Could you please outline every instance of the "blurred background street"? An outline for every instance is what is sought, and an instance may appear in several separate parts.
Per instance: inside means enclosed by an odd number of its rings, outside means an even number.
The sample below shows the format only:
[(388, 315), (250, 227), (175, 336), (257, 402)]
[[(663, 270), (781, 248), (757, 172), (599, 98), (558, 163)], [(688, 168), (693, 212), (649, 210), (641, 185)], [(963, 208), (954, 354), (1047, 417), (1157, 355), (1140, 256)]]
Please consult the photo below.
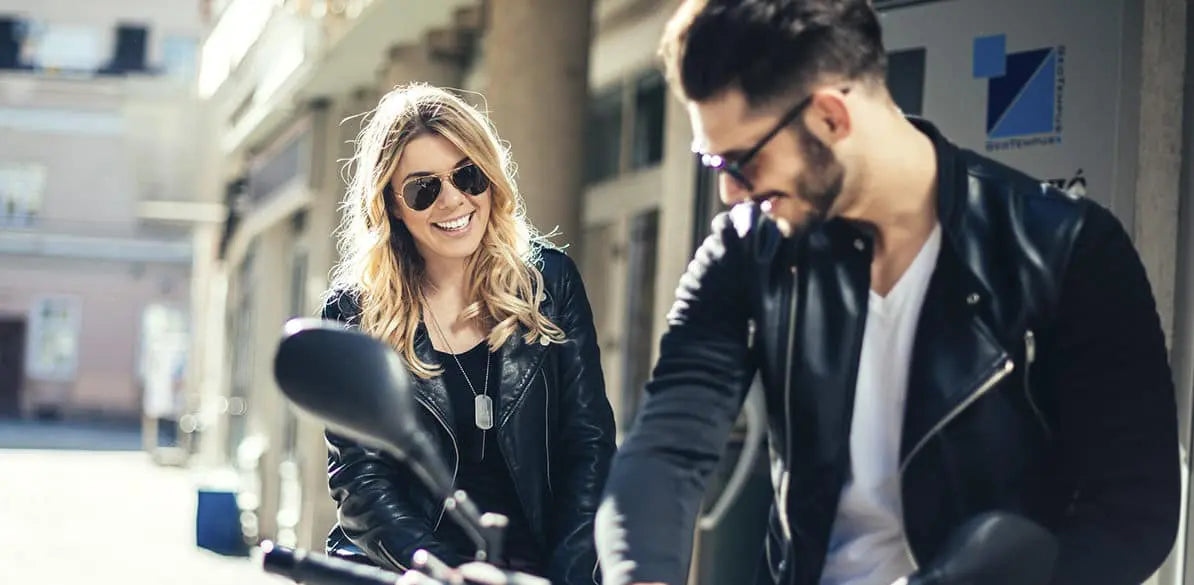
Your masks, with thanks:
[(109, 427), (0, 423), (0, 523), (0, 584), (84, 585), (143, 585), (167, 583), (181, 585), (278, 585), (287, 581), (265, 574), (247, 558), (224, 557), (195, 547), (195, 483), (192, 470), (155, 465), (141, 449), (139, 433)]
[[(316, 314), (337, 254), (332, 238), (345, 186), (341, 172), (365, 114), (395, 85), (418, 81), (447, 86), (487, 111), (512, 150), (529, 217), (578, 260), (593, 309), (605, 379), (621, 438), (633, 423), (680, 276), (720, 207), (715, 179), (695, 163), (687, 111), (668, 91), (656, 59), (657, 41), (678, 0), (0, 0), (0, 584), (274, 584), (243, 555), (262, 539), (320, 550), (336, 513), (326, 487), (326, 453), (320, 426), (287, 406), (271, 377), (271, 357), (285, 319)], [(1194, 119), (1194, 14), (1183, 0), (873, 0), (882, 15), (892, 97), (907, 114), (929, 117), (954, 141), (1110, 208), (1129, 229), (1148, 271), (1171, 348), (1184, 445), (1189, 445), (1194, 365)], [(771, 496), (765, 460), (738, 462), (746, 435), (739, 424), (708, 497), (713, 501), (738, 463), (750, 474), (744, 490), (720, 526), (700, 530), (690, 585), (737, 584), (750, 580)], [(1153, 580), (1158, 585), (1194, 584), (1184, 528), (1171, 560)]]

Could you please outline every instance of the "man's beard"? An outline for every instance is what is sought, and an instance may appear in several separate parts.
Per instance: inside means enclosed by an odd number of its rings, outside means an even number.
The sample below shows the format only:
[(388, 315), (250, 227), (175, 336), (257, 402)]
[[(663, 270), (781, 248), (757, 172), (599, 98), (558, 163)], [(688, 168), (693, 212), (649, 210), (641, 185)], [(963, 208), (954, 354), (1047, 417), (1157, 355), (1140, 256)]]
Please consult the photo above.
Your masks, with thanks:
[(807, 167), (797, 176), (793, 192), (795, 197), (809, 205), (812, 209), (802, 227), (806, 227), (808, 224), (827, 220), (834, 205), (838, 200), (843, 189), (844, 179), (844, 169), (829, 148), (812, 134), (803, 123), (797, 126), (798, 143)]

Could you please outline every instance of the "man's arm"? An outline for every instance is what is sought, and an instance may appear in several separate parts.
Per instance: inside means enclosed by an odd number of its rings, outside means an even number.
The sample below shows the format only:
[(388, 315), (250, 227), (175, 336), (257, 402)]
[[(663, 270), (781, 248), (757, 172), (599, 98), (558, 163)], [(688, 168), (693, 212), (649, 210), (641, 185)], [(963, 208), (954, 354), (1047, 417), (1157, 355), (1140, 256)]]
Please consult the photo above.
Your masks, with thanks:
[(1176, 535), (1180, 505), (1179, 458), (1175, 398), (1163, 334), (1145, 271), (1129, 238), (1117, 220), (1105, 209), (1092, 203), (1066, 272), (1055, 326), (1043, 340), (1039, 368), (1045, 388), (1056, 389), (1058, 434), (1065, 472), (1076, 480), (1076, 492), (1059, 528), (1060, 554), (1053, 585), (1120, 585), (1141, 583), (1160, 566), (1170, 551)]
[[(646, 399), (634, 428), (614, 460), (596, 524), (597, 544), (606, 585), (621, 585), (631, 582), (658, 582), (681, 585), (687, 576), (695, 521), (708, 478), (718, 462), (754, 371), (748, 352), (748, 302), (743, 245), (730, 215), (724, 214), (715, 219), (713, 234), (705, 241), (680, 282), (651, 382), (646, 385)], [(739, 206), (732, 214), (739, 221), (750, 222), (748, 206)]]

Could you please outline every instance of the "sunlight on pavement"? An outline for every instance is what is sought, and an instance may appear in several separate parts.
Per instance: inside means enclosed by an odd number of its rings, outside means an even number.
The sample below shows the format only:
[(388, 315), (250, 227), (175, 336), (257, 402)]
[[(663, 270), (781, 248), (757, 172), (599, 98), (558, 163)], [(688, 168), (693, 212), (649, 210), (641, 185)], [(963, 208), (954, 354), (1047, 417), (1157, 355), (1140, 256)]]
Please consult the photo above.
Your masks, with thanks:
[(88, 584), (93, 585), (284, 585), (289, 581), (265, 574), (250, 559), (223, 557), (195, 547), (195, 480), (190, 470), (156, 467), (145, 453), (30, 450), (0, 450), (0, 478), (0, 583), (50, 585)]

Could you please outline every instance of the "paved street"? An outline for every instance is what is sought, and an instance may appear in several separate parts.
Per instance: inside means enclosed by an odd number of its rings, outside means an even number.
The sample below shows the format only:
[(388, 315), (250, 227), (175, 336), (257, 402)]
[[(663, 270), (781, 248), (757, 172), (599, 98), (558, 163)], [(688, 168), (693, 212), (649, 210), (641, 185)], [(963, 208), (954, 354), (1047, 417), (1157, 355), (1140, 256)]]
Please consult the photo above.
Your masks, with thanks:
[[(23, 448), (0, 448), (0, 580), (1, 584), (72, 585), (284, 585), (290, 581), (266, 575), (248, 559), (222, 557), (194, 547), (195, 480), (190, 470), (156, 467), (143, 452), (119, 449), (121, 445), (135, 449), (139, 444), (118, 433), (33, 429), (18, 435), (8, 423), (0, 426), (0, 444), (28, 443)], [(70, 443), (89, 438), (100, 451), (48, 449), (48, 443)]]

